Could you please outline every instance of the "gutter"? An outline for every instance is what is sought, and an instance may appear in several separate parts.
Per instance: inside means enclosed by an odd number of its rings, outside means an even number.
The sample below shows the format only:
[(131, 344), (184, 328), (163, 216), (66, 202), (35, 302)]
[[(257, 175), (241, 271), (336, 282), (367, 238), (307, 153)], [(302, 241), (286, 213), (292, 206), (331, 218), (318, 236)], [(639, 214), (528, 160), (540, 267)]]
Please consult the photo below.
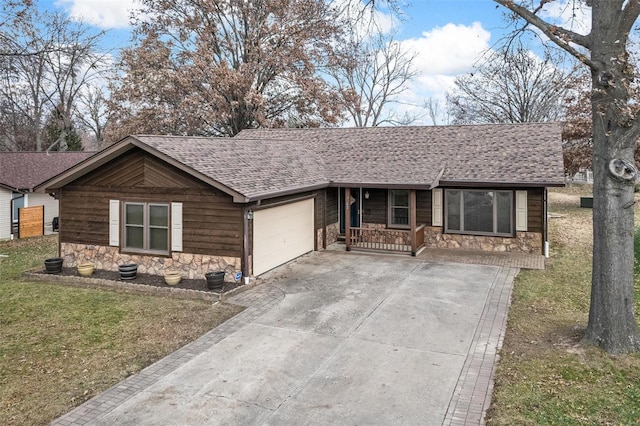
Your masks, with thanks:
[(249, 196), (245, 196), (242, 200), (234, 198), (234, 202), (242, 202), (246, 203), (251, 202), (260, 201), (264, 199), (273, 198), (294, 194), (307, 191), (311, 191), (319, 189), (323, 189), (329, 187), (331, 183), (327, 182), (327, 183), (316, 184), (303, 187), (299, 187), (291, 188), (284, 190), (273, 192), (264, 192), (256, 194)]
[(564, 187), (566, 183), (552, 182), (502, 182), (480, 181), (441, 181), (438, 186), (443, 187), (443, 186), (454, 187), (476, 187), (489, 188), (487, 187), (496, 188), (524, 188), (547, 187)]

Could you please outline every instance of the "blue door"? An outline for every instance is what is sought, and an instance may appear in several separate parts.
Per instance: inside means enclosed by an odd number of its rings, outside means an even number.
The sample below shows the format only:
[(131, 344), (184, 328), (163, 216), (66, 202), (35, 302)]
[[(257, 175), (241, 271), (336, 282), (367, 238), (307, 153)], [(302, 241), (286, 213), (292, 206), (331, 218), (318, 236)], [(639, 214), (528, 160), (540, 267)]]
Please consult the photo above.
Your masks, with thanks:
[[(351, 193), (349, 198), (350, 206), (350, 227), (356, 228), (360, 227), (360, 215), (361, 197), (361, 193), (360, 189), (352, 188)], [(339, 196), (340, 228), (340, 234), (345, 232), (345, 188), (340, 188)]]

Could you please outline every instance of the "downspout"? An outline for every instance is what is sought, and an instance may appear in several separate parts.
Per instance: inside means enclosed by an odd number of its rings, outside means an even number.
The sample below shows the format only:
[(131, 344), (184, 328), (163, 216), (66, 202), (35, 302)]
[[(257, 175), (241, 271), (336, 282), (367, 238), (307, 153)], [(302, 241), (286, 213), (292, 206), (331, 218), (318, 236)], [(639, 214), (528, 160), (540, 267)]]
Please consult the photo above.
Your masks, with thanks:
[(323, 249), (327, 249), (327, 218), (326, 220), (327, 214), (327, 189), (323, 189), (323, 198), (322, 221), (323, 226), (322, 233), (322, 241)]
[(62, 192), (62, 188), (59, 188), (54, 198), (58, 200), (59, 207), (58, 218), (59, 216), (58, 223), (58, 257), (61, 257), (61, 244), (63, 225), (62, 214), (63, 204), (61, 198)]
[[(9, 231), (11, 240), (15, 239), (13, 230), (14, 228), (14, 220), (15, 200), (22, 199), (24, 199), (26, 194), (24, 193), (20, 193), (22, 194), (18, 197), (14, 197), (13, 194), (11, 199), (10, 206), (10, 216)], [(18, 219), (18, 227), (17, 232), (18, 240), (20, 237), (20, 231), (19, 216)], [(16, 191), (20, 191), (17, 188)], [(27, 207), (27, 205), (24, 206)]]
[(543, 219), (544, 229), (543, 227), (544, 235), (543, 253), (545, 258), (549, 258), (549, 252), (548, 229), (548, 191), (545, 186), (543, 196)]

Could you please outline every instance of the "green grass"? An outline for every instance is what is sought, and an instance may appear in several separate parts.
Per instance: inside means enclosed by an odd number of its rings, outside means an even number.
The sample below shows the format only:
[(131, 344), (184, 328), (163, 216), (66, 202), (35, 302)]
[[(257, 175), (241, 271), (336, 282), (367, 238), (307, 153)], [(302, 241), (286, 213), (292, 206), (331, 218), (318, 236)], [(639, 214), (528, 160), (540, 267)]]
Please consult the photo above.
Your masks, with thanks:
[(199, 336), (241, 310), (233, 305), (127, 294), (94, 289), (83, 289), (43, 283), (25, 282), (18, 280), (22, 271), (43, 264), (43, 259), (57, 255), (57, 242), (54, 236), (0, 243), (0, 253), (10, 256), (0, 258), (0, 425), (33, 425), (46, 424), (86, 400)]
[[(494, 395), (487, 421), (489, 425), (537, 425), (543, 424), (574, 425), (640, 425), (640, 358), (638, 354), (610, 356), (598, 348), (582, 345), (581, 341), (588, 318), (591, 272), (591, 253), (587, 238), (570, 240), (582, 232), (570, 227), (587, 226), (590, 211), (569, 205), (559, 206), (550, 205), (550, 210), (565, 215), (560, 222), (550, 221), (550, 234), (553, 249), (550, 268), (544, 271), (522, 271), (516, 280), (508, 321), (508, 328), (497, 371)], [(639, 286), (640, 273), (636, 263), (636, 315), (640, 310)], [(636, 256), (640, 256), (640, 237), (636, 234)]]

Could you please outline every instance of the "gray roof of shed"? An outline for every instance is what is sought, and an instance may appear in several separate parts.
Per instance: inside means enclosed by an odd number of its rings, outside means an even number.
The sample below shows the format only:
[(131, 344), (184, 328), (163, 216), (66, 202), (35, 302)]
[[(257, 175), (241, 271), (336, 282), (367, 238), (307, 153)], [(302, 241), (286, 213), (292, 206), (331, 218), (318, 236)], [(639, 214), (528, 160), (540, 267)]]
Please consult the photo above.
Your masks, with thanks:
[(19, 191), (31, 191), (39, 184), (63, 172), (87, 158), (94, 153), (88, 152), (68, 151), (66, 152), (0, 152), (0, 184), (7, 188)]
[(138, 147), (171, 163), (198, 178), (232, 195), (236, 201), (249, 201), (328, 186), (431, 188), (439, 185), (464, 186), (556, 186), (564, 184), (561, 143), (561, 125), (557, 123), (536, 123), (532, 124), (500, 124), (453, 126), (302, 129), (265, 129), (245, 130), (233, 138), (142, 135), (130, 136), (104, 150), (85, 163), (39, 186), (43, 188), (56, 188), (64, 185), (134, 147)]

